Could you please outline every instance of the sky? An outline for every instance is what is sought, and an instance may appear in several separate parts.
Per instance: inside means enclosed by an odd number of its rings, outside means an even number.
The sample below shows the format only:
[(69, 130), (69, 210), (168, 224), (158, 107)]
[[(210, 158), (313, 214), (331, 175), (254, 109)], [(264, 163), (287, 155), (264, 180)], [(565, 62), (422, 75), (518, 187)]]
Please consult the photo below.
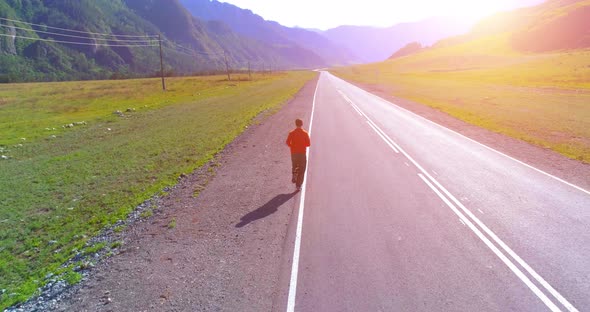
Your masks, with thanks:
[(544, 0), (392, 0), (273, 0), (218, 0), (233, 4), (244, 9), (248, 9), (268, 20), (276, 21), (285, 26), (292, 27), (314, 28), (324, 30), (342, 25), (387, 27), (403, 22), (411, 22), (423, 20), (435, 16), (449, 16), (464, 19), (473, 20), (481, 18), (499, 11), (503, 11), (525, 6), (529, 6), (544, 2)]

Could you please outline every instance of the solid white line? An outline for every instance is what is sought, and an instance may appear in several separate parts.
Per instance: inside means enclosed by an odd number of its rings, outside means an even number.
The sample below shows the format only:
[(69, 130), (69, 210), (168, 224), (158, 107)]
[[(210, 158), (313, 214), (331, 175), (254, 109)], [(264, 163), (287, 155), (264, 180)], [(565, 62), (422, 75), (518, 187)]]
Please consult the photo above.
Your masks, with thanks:
[(349, 97), (345, 94), (339, 89), (338, 90), (338, 91), (345, 100), (352, 104), (352, 102)]
[(337, 89), (338, 91), (341, 95), (352, 107), (359, 115), (363, 116), (363, 114), (353, 102), (339, 89)]
[(484, 214), (484, 212), (480, 209), (477, 210), (482, 214)]
[[(363, 114), (367, 119), (369, 123), (387, 139), (390, 143), (399, 148), (399, 144), (398, 146), (387, 134), (372, 121), (368, 116), (363, 113)], [(395, 151), (395, 148), (394, 149)]]
[(382, 139), (395, 153), (399, 153), (399, 151), (383, 136), (368, 120), (367, 122), (371, 128), (372, 127), (373, 129)]
[[(501, 247), (544, 287), (548, 291), (562, 304), (571, 312), (578, 312), (578, 310), (570, 303), (523, 260), (496, 235), (486, 226), (445, 188), (437, 181), (420, 165), (407, 153), (398, 145), (392, 141), (390, 142), (427, 177), (431, 180), (470, 217)], [(365, 113), (365, 117), (372, 122), (369, 117)]]
[[(298, 213), (298, 218), (296, 232), (295, 243), (293, 255), (291, 275), (289, 287), (289, 291), (287, 307), (287, 312), (294, 312), (295, 304), (299, 262), (301, 241), (305, 198), (307, 181), (307, 175), (309, 171), (309, 163), (311, 152), (311, 148), (308, 153), (307, 169), (304, 174), (304, 183), (301, 191), (300, 202)], [(316, 100), (316, 96), (322, 74), (321, 71), (317, 82), (312, 104), (312, 108), (308, 132), (311, 137)]]
[(362, 114), (355, 105), (351, 105), (354, 110), (361, 116), (364, 116)]
[(545, 175), (557, 180), (578, 190), (590, 195), (590, 191), (583, 188), (553, 175), (535, 167), (501, 152), (484, 144), (479, 142), (464, 135), (458, 132), (443, 126), (437, 123), (415, 113), (409, 110), (395, 104), (367, 91), (352, 84), (344, 80), (337, 77), (337, 78), (358, 89), (380, 100), (393, 105), (398, 108), (418, 117), (424, 120), (448, 131), (452, 132), (477, 144), (497, 153), (515, 161), (527, 167)]
[(355, 109), (359, 111), (362, 116), (366, 117), (366, 115), (362, 112), (358, 106), (351, 102), (351, 104)]
[(548, 291), (563, 305), (564, 305), (569, 312), (578, 312), (578, 310), (566, 299), (558, 292), (519, 256), (509, 247), (492, 231), (468, 209), (454, 196), (436, 180), (431, 176), (426, 173), (427, 177), (433, 182), (458, 206), (473, 220), (503, 249), (531, 275), (535, 279)]
[(446, 197), (441, 194), (439, 190), (432, 185), (423, 175), (419, 173), (419, 177), (447, 204), (460, 219), (465, 224), (495, 253), (512, 271), (518, 277), (536, 294), (551, 311), (561, 311), (530, 279), (491, 242), (483, 233), (452, 204)]

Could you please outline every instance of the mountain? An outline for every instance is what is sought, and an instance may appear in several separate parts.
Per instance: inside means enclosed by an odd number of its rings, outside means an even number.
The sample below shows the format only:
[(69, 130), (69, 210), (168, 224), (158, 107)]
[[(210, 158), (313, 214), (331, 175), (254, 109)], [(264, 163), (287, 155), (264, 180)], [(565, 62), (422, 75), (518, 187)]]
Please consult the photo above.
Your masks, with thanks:
[(291, 28), (283, 26), (276, 22), (264, 20), (261, 16), (255, 14), (249, 10), (243, 9), (228, 3), (223, 3), (216, 0), (180, 0), (193, 15), (201, 19), (209, 21), (216, 20), (221, 21), (227, 24), (236, 32), (240, 34), (268, 44), (274, 47), (288, 47), (292, 49), (308, 50), (312, 52), (323, 60), (325, 65), (343, 65), (357, 63), (361, 60), (354, 55), (345, 46), (336, 44), (318, 32), (300, 28)]
[[(474, 30), (475, 34), (489, 33), (491, 29), (496, 29), (495, 33), (504, 31), (512, 32), (511, 45), (517, 50), (525, 52), (545, 52), (561, 50), (570, 50), (590, 47), (590, 1), (560, 0), (551, 0), (537, 6), (498, 14), (487, 19), (478, 24)], [(509, 29), (498, 29), (494, 26), (500, 22), (509, 25)]]
[(397, 51), (389, 57), (389, 59), (393, 59), (398, 58), (412, 54), (416, 53), (424, 49), (420, 43), (416, 42), (412, 42)]
[[(187, 74), (197, 72), (221, 71), (225, 69), (224, 50), (231, 68), (246, 68), (250, 62), (255, 70), (265, 64), (285, 68), (311, 68), (325, 65), (324, 60), (312, 52), (299, 46), (274, 46), (239, 34), (221, 21), (205, 21), (195, 17), (177, 0), (0, 0), (0, 73), (0, 82), (73, 80), (82, 79), (101, 79), (157, 75), (160, 68), (159, 50), (154, 35), (162, 33), (164, 67), (167, 74)], [(150, 46), (130, 47), (137, 44)]]
[(360, 57), (363, 62), (373, 62), (382, 61), (391, 56), (393, 52), (412, 42), (417, 42), (425, 46), (430, 45), (443, 38), (468, 32), (476, 21), (459, 20), (450, 18), (437, 17), (417, 22), (398, 24), (394, 26), (386, 28), (381, 28), (361, 26), (342, 26), (328, 30), (322, 33), (327, 38), (333, 42), (340, 44), (346, 47), (356, 55)]
[(498, 37), (506, 38), (505, 49), (512, 49), (518, 52), (532, 53), (583, 49), (590, 48), (590, 29), (588, 22), (590, 18), (590, 0), (550, 0), (536, 6), (498, 13), (480, 21), (473, 27), (472, 31), (464, 35), (440, 40), (432, 48), (440, 48), (465, 44), (478, 40), (484, 40), (485, 38)]

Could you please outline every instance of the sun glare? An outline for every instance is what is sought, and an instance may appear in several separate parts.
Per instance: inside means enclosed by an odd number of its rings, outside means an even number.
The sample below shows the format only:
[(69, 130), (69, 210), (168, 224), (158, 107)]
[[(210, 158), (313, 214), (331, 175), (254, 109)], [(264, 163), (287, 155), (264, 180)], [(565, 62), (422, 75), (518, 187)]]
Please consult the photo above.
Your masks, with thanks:
[(388, 27), (403, 22), (413, 22), (435, 17), (455, 17), (463, 21), (474, 21), (501, 11), (540, 3), (544, 0), (488, 0), (484, 1), (462, 0), (414, 0), (410, 1), (390, 0), (365, 0), (361, 2), (354, 1), (314, 0), (300, 0), (295, 2), (250, 0), (221, 0), (251, 9), (260, 14), (266, 19), (275, 20), (286, 26), (296, 26), (326, 29), (343, 25)]

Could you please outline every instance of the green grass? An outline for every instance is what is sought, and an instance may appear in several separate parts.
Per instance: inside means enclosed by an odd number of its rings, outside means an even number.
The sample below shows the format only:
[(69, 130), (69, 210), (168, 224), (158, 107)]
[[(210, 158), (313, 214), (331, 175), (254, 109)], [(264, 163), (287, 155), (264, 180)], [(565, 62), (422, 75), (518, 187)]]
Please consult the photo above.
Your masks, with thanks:
[(457, 45), (430, 50), (406, 57), (379, 63), (334, 69), (333, 73), (347, 80), (376, 86), (392, 95), (412, 100), (433, 107), (472, 124), (554, 150), (568, 157), (590, 163), (590, 62), (590, 50), (540, 54), (523, 54), (512, 51), (509, 47), (507, 34), (502, 34), (483, 38)]
[(168, 226), (169, 229), (174, 229), (176, 226), (176, 219), (174, 218), (172, 218), (169, 223)]
[[(168, 79), (168, 92), (162, 92), (157, 79), (5, 85), (0, 86), (0, 141), (9, 160), (0, 160), (0, 289), (7, 289), (0, 299), (0, 310), (26, 299), (45, 283), (44, 277), (59, 270), (61, 265), (83, 247), (87, 239), (106, 226), (122, 219), (139, 204), (168, 186), (174, 185), (181, 172), (190, 172), (204, 164), (245, 129), (260, 112), (275, 109), (291, 97), (316, 74), (309, 72), (292, 72), (255, 77), (252, 81), (224, 81), (222, 77), (178, 78)], [(123, 111), (128, 107), (137, 109), (123, 118), (113, 115), (114, 109)], [(88, 125), (65, 129), (60, 125), (85, 120)], [(55, 127), (56, 132), (44, 130)]]
[(149, 217), (153, 216), (153, 211), (152, 209), (148, 209), (144, 211), (140, 214), (140, 218), (144, 219), (151, 218)]
[(72, 271), (68, 271), (68, 272), (64, 274), (64, 280), (70, 285), (74, 285), (80, 282), (82, 278), (82, 276), (80, 273)]

